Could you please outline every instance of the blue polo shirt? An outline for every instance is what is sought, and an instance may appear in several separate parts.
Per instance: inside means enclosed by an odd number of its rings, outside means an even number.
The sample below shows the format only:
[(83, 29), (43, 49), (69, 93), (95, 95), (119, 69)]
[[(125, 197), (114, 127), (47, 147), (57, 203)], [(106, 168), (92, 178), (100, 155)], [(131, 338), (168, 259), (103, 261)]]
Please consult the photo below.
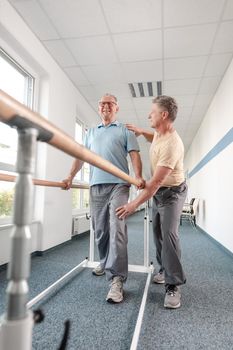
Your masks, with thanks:
[[(87, 133), (85, 139), (84, 144), (87, 148), (96, 153), (113, 164), (126, 173), (129, 174), (128, 164), (127, 160), (127, 156), (128, 152), (133, 151), (139, 151), (139, 146), (136, 137), (133, 132), (128, 130), (123, 124), (118, 122), (119, 121), (115, 121), (105, 127), (102, 123), (94, 128), (90, 128)], [(94, 166), (90, 166), (90, 186), (96, 185), (98, 184), (125, 183), (127, 182)]]

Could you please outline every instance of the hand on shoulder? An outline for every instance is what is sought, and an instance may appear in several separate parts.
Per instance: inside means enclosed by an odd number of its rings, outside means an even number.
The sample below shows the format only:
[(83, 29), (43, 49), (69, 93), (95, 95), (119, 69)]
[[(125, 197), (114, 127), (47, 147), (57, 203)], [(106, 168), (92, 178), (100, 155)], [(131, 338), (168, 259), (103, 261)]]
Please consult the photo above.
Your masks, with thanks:
[(142, 133), (142, 129), (132, 124), (125, 124), (126, 128), (129, 130), (134, 132), (136, 136), (140, 136)]

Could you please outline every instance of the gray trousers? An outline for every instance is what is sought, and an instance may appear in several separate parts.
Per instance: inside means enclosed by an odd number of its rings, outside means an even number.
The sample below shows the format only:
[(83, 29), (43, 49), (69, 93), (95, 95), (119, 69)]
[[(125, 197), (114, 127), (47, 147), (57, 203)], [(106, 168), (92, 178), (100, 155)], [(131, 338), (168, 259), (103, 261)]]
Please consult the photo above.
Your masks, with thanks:
[(180, 185), (168, 188), (162, 187), (159, 189), (153, 198), (152, 214), (153, 232), (156, 249), (156, 255), (157, 261), (160, 267), (160, 271), (164, 271), (165, 275), (165, 285), (171, 284), (172, 285), (180, 285), (185, 283), (186, 279), (181, 263), (181, 253), (178, 233), (178, 229), (180, 221), (180, 217), (187, 192), (187, 186), (185, 182)]
[(124, 282), (127, 278), (128, 272), (128, 257), (127, 248), (128, 238), (125, 220), (119, 220), (115, 212), (116, 208), (127, 203), (129, 195), (129, 186), (124, 184), (102, 184), (91, 186), (90, 193), (91, 216), (93, 228), (95, 235), (95, 240), (98, 248), (101, 266), (105, 269), (107, 279), (110, 280), (115, 276), (121, 276)]

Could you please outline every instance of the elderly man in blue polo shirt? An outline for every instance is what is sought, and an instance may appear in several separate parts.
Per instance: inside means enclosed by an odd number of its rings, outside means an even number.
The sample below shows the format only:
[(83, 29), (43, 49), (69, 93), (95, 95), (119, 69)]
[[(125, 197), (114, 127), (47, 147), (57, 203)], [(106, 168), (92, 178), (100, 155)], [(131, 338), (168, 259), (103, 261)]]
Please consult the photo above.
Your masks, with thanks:
[[(115, 212), (116, 208), (127, 203), (129, 195), (129, 189), (130, 185), (124, 181), (96, 167), (90, 166), (90, 202), (92, 223), (94, 231), (100, 259), (100, 265), (93, 270), (93, 275), (100, 276), (106, 273), (107, 277), (111, 282), (111, 287), (107, 296), (106, 301), (114, 303), (120, 303), (123, 299), (123, 282), (127, 280), (128, 270), (127, 237), (127, 229), (125, 221), (118, 218)], [(128, 130), (124, 125), (116, 120), (116, 115), (119, 109), (117, 98), (110, 94), (105, 94), (99, 102), (99, 113), (103, 122), (96, 127), (88, 130), (84, 143), (87, 148), (109, 161), (123, 171), (129, 173), (127, 158), (127, 154), (129, 153), (136, 178), (140, 179), (140, 188), (144, 187), (145, 182), (142, 177), (142, 167), (137, 140), (133, 132)], [(73, 164), (68, 178), (64, 180), (67, 190), (71, 187), (72, 181), (78, 171), (82, 168), (83, 162), (76, 158)]]

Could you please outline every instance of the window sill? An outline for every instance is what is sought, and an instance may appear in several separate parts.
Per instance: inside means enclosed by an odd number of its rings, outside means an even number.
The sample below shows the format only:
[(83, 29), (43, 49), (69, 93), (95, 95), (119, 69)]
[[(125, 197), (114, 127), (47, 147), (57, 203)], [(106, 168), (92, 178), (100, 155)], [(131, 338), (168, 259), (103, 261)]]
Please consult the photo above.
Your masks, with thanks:
[[(3, 223), (1, 224), (0, 222), (0, 231), (9, 229), (13, 227), (15, 225), (12, 223)], [(29, 225), (30, 227), (30, 225), (39, 223), (41, 222), (37, 220), (33, 220)]]

